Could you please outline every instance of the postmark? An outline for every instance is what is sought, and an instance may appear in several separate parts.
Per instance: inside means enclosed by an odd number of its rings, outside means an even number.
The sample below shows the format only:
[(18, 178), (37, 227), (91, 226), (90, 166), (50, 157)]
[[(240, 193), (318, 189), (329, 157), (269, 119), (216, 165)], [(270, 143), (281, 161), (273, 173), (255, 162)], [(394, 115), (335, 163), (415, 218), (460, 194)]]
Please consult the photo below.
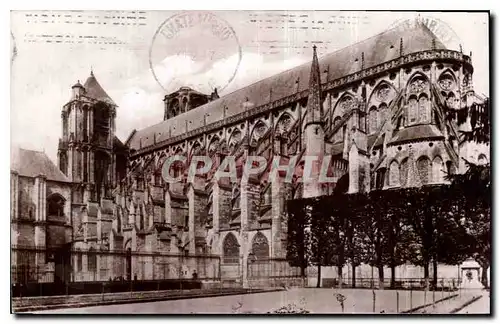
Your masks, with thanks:
[(405, 19), (398, 20), (389, 27), (392, 28), (399, 26), (402, 28), (413, 30), (416, 24), (422, 24), (428, 28), (436, 37), (444, 45), (449, 49), (457, 50), (461, 50), (463, 42), (454, 30), (450, 26), (440, 19), (433, 17), (419, 15), (413, 18)]
[(204, 11), (186, 11), (167, 18), (158, 28), (153, 37), (149, 53), (149, 59), (150, 69), (154, 79), (165, 92), (174, 91), (183, 86), (188, 86), (200, 91), (209, 92), (216, 88), (220, 91), (224, 90), (233, 80), (237, 72), (242, 56), (241, 46), (233, 28), (225, 20), (210, 12)]

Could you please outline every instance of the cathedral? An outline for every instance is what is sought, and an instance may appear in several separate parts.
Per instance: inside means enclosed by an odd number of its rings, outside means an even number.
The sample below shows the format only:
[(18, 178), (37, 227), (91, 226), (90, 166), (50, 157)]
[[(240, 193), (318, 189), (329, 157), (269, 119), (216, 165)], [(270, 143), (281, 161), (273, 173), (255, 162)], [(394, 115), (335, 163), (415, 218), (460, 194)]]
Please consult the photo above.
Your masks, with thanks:
[[(71, 99), (61, 108), (62, 132), (59, 142), (57, 168), (43, 153), (23, 150), (11, 170), (13, 269), (36, 264), (36, 270), (16, 270), (16, 278), (28, 276), (32, 280), (102, 281), (117, 278), (148, 280), (171, 278), (194, 278), (231, 281), (244, 286), (269, 285), (272, 278), (293, 279), (301, 272), (286, 262), (287, 219), (286, 200), (324, 195), (446, 183), (445, 174), (465, 171), (464, 159), (478, 163), (489, 162), (489, 146), (460, 141), (460, 128), (448, 112), (486, 99), (474, 92), (472, 81), (473, 69), (471, 56), (448, 48), (421, 22), (410, 28), (397, 27), (319, 58), (314, 46), (311, 53), (312, 62), (296, 67), (220, 97), (216, 90), (207, 95), (185, 86), (164, 97), (164, 120), (147, 128), (133, 131), (123, 143), (115, 134), (115, 119), (120, 110), (92, 73), (83, 85), (78, 82), (71, 88)], [(269, 161), (278, 156), (281, 164), (287, 164), (293, 156), (297, 158), (296, 174), (290, 184), (279, 171), (275, 181), (269, 179), (271, 163), (255, 177), (217, 180), (214, 172), (227, 155), (234, 157), (239, 171), (249, 156), (263, 156)], [(335, 183), (300, 181), (305, 156), (331, 157), (327, 172)], [(187, 182), (187, 166), (193, 156), (209, 156), (213, 163), (212, 170)], [(162, 175), (163, 162), (171, 155), (184, 155), (187, 164), (175, 164), (168, 171), (184, 179), (176, 183), (167, 183)], [(27, 166), (26, 159), (36, 160)]]

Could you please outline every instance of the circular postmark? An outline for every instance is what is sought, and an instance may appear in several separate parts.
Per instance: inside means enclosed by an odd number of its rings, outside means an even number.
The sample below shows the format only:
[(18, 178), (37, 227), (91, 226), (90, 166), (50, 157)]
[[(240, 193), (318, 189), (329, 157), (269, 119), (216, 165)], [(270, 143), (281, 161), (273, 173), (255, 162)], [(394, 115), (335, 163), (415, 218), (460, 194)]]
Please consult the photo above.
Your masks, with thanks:
[(398, 20), (391, 25), (390, 28), (398, 27), (405, 29), (414, 29), (417, 24), (425, 25), (436, 37), (446, 48), (454, 50), (461, 50), (462, 42), (460, 38), (456, 33), (450, 26), (440, 19), (433, 17), (429, 17), (423, 16), (419, 15), (413, 18), (405, 19)]
[(158, 28), (153, 37), (149, 53), (149, 59), (150, 69), (155, 80), (165, 92), (174, 91), (183, 86), (191, 87), (203, 92), (211, 92), (215, 88), (221, 91), (229, 85), (236, 75), (242, 56), (242, 50), (238, 39), (232, 27), (223, 19), (210, 12), (204, 11), (187, 11), (172, 16), (165, 20)]

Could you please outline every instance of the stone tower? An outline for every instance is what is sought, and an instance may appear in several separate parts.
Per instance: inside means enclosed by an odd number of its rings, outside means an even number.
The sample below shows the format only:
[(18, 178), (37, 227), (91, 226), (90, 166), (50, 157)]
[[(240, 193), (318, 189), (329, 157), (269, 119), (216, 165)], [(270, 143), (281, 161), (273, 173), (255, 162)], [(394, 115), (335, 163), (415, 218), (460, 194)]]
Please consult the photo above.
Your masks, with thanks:
[(99, 202), (101, 198), (109, 196), (111, 190), (116, 184), (116, 155), (114, 154), (116, 105), (100, 85), (92, 72), (83, 86), (79, 81), (72, 87), (72, 95), (70, 101), (63, 106), (61, 117), (62, 121), (62, 137), (59, 142), (58, 155), (58, 162), (60, 170), (74, 183), (81, 184), (77, 189), (77, 196), (76, 200), (81, 202), (94, 201)]
[(321, 164), (324, 155), (325, 147), (325, 137), (323, 125), (323, 118), (321, 100), (321, 83), (319, 65), (316, 49), (316, 46), (313, 46), (313, 57), (309, 82), (309, 92), (304, 122), (305, 163), (304, 168), (304, 189), (303, 198), (314, 197), (322, 195), (321, 184), (318, 180)]

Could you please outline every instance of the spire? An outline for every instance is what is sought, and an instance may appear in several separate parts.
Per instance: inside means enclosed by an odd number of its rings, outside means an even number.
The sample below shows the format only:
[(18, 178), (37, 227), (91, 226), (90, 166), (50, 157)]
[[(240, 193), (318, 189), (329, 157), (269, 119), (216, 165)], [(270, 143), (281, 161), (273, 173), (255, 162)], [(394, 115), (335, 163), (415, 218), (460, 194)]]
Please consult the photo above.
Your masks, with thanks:
[(403, 56), (404, 55), (403, 44), (403, 38), (400, 38), (400, 56)]
[(93, 68), (91, 64), (90, 71), (91, 69), (90, 74), (93, 78), (94, 77), (93, 70)]
[(309, 93), (307, 106), (307, 111), (305, 119), (305, 127), (309, 124), (315, 124), (322, 123), (321, 91), (321, 83), (319, 63), (317, 56), (316, 47), (314, 44), (313, 49), (313, 57), (309, 82)]

